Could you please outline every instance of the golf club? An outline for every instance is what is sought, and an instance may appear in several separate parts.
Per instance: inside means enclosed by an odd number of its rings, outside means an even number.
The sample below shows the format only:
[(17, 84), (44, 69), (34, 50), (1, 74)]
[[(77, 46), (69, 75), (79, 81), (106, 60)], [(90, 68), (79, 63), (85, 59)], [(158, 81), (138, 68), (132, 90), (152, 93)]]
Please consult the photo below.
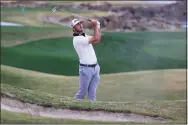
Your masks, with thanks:
[(89, 18), (82, 16), (79, 15), (68, 11), (61, 8), (55, 7), (52, 9), (52, 12), (56, 12), (57, 8), (58, 9), (62, 11), (66, 12), (78, 17), (85, 19), (89, 21), (91, 21)]

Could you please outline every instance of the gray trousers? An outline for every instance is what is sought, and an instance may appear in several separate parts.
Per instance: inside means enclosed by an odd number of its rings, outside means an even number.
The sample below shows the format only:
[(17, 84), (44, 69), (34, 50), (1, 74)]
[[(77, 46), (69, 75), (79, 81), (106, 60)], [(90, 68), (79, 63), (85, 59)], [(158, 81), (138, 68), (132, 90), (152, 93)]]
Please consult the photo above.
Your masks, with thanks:
[(88, 92), (88, 100), (96, 100), (96, 90), (99, 83), (100, 77), (100, 66), (98, 64), (94, 67), (90, 67), (80, 66), (79, 64), (79, 89), (76, 95), (75, 94), (75, 98), (80, 99), (84, 99), (84, 98)]

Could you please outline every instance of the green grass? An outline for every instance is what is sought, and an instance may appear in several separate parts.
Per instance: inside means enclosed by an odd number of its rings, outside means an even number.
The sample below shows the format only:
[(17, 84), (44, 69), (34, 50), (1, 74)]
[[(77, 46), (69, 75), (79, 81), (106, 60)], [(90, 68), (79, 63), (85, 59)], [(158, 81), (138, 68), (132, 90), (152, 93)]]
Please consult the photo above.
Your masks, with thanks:
[(70, 28), (64, 27), (63, 26), (59, 27), (31, 27), (29, 26), (19, 27), (19, 31), (18, 28), (18, 27), (7, 26), (5, 27), (1, 27), (1, 48), (2, 46), (6, 47), (9, 46), (13, 46), (29, 42), (33, 40), (42, 39), (42, 38), (45, 39), (58, 37), (63, 36), (72, 36), (72, 32)]
[[(185, 52), (186, 48), (186, 43), (185, 36), (184, 32), (145, 32), (123, 33), (117, 33), (112, 32), (108, 33), (104, 33), (100, 44), (94, 45), (99, 63), (101, 67), (101, 74), (124, 72), (145, 70), (162, 69), (167, 69), (186, 68), (186, 56)], [(28, 43), (23, 44), (12, 47), (1, 47), (1, 64), (6, 65), (32, 70), (48, 73), (63, 75), (76, 76), (78, 75), (78, 58), (72, 44), (72, 37), (55, 37), (57, 38), (43, 39), (32, 41)]]
[[(158, 70), (160, 71), (137, 72), (129, 73), (125, 73), (106, 75), (101, 75), (100, 83), (98, 87), (97, 94), (97, 100), (104, 101), (128, 102), (140, 101), (157, 100), (184, 100), (186, 97), (186, 82), (185, 70)], [(38, 92), (50, 93), (52, 94), (61, 96), (61, 95), (69, 97), (74, 97), (78, 89), (79, 78), (77, 77), (58, 76), (56, 75), (48, 74), (20, 69), (15, 68), (1, 65), (1, 83), (15, 86), (31, 90), (34, 90)]]
[[(59, 26), (59, 24), (54, 24), (39, 21), (41, 17), (45, 15), (66, 17), (71, 15), (63, 12), (52, 13), (50, 8), (25, 8), (25, 13), (21, 13), (19, 8), (1, 8), (1, 20), (19, 23), (26, 25), (26, 27), (1, 27), (1, 97), (6, 96), (13, 95), (13, 98), (30, 103), (33, 103), (45, 106), (51, 106), (63, 108), (67, 108), (81, 110), (98, 110), (118, 112), (130, 112), (152, 116), (158, 116), (173, 119), (167, 123), (185, 123), (186, 117), (186, 78), (185, 74), (186, 62), (186, 56), (185, 52), (186, 48), (185, 31), (175, 32), (142, 32), (124, 33), (104, 32), (101, 43), (94, 46), (101, 69), (101, 79), (97, 91), (97, 102), (90, 102), (86, 100), (77, 100), (72, 98), (78, 90), (79, 81), (78, 74), (78, 58), (72, 44), (71, 31), (68, 27)], [(90, 123), (103, 123), (105, 122), (78, 120), (45, 118), (32, 116), (28, 114), (16, 113), (12, 113), (7, 111), (1, 110), (1, 123)], [(95, 14), (102, 15), (107, 15), (107, 12), (89, 11), (77, 11), (80, 15), (90, 16)], [(151, 70), (149, 71), (141, 71), (142, 70)], [(133, 71), (139, 71), (141, 72), (131, 72)]]
[[(20, 10), (22, 9), (18, 7), (9, 8), (3, 7), (1, 7), (1, 21), (8, 21), (16, 23), (20, 23), (27, 26), (60, 26), (60, 24), (58, 23), (50, 23), (41, 21), (42, 16), (43, 17), (50, 16), (57, 16), (62, 18), (70, 16), (72, 16), (71, 14), (63, 11), (60, 11), (52, 12), (52, 8), (31, 8), (27, 7), (26, 6), (25, 11), (23, 14)], [(101, 16), (108, 15), (108, 12), (99, 11), (81, 10), (69, 10), (71, 9), (67, 10), (71, 12), (77, 13), (82, 16), (88, 16), (86, 17), (95, 16), (93, 15)]]
[[(59, 24), (55, 23), (42, 22), (40, 18), (45, 15), (47, 14), (52, 15), (53, 12), (52, 12), (50, 8), (25, 8), (25, 12), (24, 13), (20, 12), (21, 8), (17, 7), (11, 8), (2, 7), (1, 10), (1, 21), (5, 21), (17, 23), (20, 23), (27, 26), (57, 26), (59, 25), (60, 26)], [(57, 14), (59, 14), (58, 12)], [(56, 15), (55, 13), (54, 15)]]
[[(161, 55), (159, 56), (163, 57), (167, 57), (175, 59), (184, 60), (185, 60), (186, 56), (186, 51), (185, 53), (186, 48), (186, 44), (184, 43), (186, 35), (186, 32), (182, 30), (182, 31), (178, 33), (179, 32), (169, 32), (163, 33), (165, 32), (153, 34), (152, 33), (150, 37), (153, 38), (154, 36), (155, 41), (152, 41), (148, 43), (148, 44), (144, 46), (144, 50), (149, 53), (155, 56)], [(158, 37), (166, 38), (168, 39), (156, 39)], [(178, 49), (175, 48), (182, 48), (182, 51), (181, 51)], [(169, 50), (173, 50), (173, 52), (171, 51), (167, 51)]]
[(106, 102), (101, 102), (95, 101), (97, 102), (91, 102), (83, 100), (78, 100), (68, 97), (54, 95), (46, 93), (38, 92), (30, 90), (19, 88), (5, 84), (1, 84), (1, 96), (5, 96), (10, 95), (14, 98), (25, 102), (32, 103), (44, 106), (51, 107), (51, 106), (61, 108), (65, 108), (81, 110), (98, 110), (118, 112), (130, 112), (139, 114), (152, 116), (156, 117), (157, 116), (166, 118), (171, 119), (169, 122), (178, 123), (185, 123), (186, 116), (186, 112), (185, 110), (186, 106), (186, 102), (184, 100), (170, 101), (152, 101), (144, 102), (126, 103)]
[[(162, 71), (158, 71), (142, 72), (136, 74), (134, 73), (126, 74), (102, 75), (101, 80), (98, 89), (97, 95), (97, 99), (103, 101), (129, 101), (162, 100), (178, 100), (185, 99), (186, 93), (186, 86), (185, 81), (186, 77), (185, 75), (185, 71), (171, 70), (173, 71)], [(19, 87), (47, 93), (51, 93), (57, 95), (62, 95), (70, 97), (73, 97), (76, 92), (78, 88), (78, 84), (79, 80), (78, 77), (69, 77), (52, 75), (34, 72), (5, 66), (1, 66), (1, 83), (5, 83), (11, 85)], [(170, 79), (168, 76), (175, 77)]]

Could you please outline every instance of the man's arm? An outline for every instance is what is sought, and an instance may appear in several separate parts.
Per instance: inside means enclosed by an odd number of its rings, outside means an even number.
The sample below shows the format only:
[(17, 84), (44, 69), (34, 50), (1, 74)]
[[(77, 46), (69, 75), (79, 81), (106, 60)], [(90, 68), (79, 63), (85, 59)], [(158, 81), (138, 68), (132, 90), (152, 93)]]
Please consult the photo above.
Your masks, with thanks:
[(92, 20), (93, 27), (94, 31), (94, 36), (91, 36), (89, 39), (89, 43), (99, 43), (101, 39), (101, 34), (97, 25), (97, 21), (96, 20)]

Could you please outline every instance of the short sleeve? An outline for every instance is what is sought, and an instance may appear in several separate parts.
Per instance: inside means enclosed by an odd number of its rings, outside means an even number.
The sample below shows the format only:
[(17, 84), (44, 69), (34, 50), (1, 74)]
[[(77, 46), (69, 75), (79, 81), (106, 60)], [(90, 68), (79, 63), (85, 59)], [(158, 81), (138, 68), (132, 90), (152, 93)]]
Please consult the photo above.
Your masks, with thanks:
[(87, 38), (88, 36), (88, 42), (89, 40), (89, 39), (93, 36), (86, 35)]
[(74, 42), (77, 44), (89, 44), (89, 37), (79, 36), (80, 37), (75, 37)]

